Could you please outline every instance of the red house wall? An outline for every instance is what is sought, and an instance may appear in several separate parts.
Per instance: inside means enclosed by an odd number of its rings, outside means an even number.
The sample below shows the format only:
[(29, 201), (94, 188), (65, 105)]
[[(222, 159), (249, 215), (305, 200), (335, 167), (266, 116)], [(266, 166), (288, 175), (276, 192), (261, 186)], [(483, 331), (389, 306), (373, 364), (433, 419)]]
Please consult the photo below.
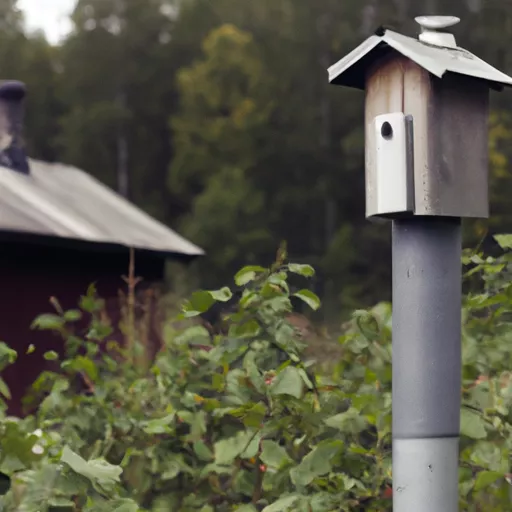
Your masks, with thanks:
[[(52, 247), (28, 243), (7, 243), (0, 246), (0, 339), (18, 352), (18, 358), (15, 364), (2, 372), (2, 377), (10, 388), (12, 398), (9, 402), (9, 414), (22, 415), (22, 399), (31, 385), (42, 371), (51, 367), (52, 363), (46, 361), (42, 355), (51, 349), (62, 355), (63, 341), (51, 332), (32, 330), (31, 325), (35, 318), (42, 313), (55, 313), (49, 298), (56, 297), (64, 310), (77, 308), (80, 296), (85, 294), (89, 285), (95, 281), (100, 296), (111, 304), (110, 317), (118, 315), (119, 310), (117, 302), (119, 289), (126, 290), (126, 285), (121, 276), (128, 274), (129, 254), (127, 250), (114, 252)], [(139, 255), (135, 257), (137, 275), (148, 281), (160, 280), (163, 276), (164, 260), (160, 257)], [(31, 344), (37, 348), (34, 353), (26, 354)]]

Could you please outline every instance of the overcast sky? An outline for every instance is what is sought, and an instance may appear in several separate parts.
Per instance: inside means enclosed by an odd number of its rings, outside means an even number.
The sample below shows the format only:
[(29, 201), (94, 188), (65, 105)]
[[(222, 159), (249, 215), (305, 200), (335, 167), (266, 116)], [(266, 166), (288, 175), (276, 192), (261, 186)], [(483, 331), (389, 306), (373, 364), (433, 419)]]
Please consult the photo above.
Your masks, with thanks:
[(25, 15), (28, 30), (40, 29), (44, 30), (50, 42), (56, 43), (70, 30), (70, 24), (68, 18), (77, 0), (18, 0), (18, 6), (21, 8)]

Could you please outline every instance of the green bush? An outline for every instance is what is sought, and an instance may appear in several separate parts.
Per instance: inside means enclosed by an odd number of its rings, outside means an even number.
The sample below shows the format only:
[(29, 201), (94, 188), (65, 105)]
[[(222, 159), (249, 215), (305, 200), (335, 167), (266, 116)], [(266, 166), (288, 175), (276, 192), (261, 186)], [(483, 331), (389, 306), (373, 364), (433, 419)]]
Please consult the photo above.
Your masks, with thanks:
[[(246, 267), (235, 276), (235, 287), (194, 293), (183, 306), (182, 319), (190, 323), (179, 332), (167, 327), (165, 344), (148, 372), (138, 367), (136, 355), (108, 340), (111, 331), (102, 314), (102, 303), (92, 287), (80, 303), (80, 309), (38, 317), (33, 327), (55, 331), (65, 338), (66, 353), (59, 373), (44, 372), (34, 385), (34, 394), (43, 399), (36, 415), (23, 419), (0, 416), (0, 511), (82, 510), (87, 511), (208, 511), (275, 512), (383, 511), (391, 508), (391, 305), (383, 303), (368, 311), (356, 311), (338, 339), (339, 359), (328, 374), (304, 355), (306, 346), (288, 320), (294, 298), (317, 310), (320, 300), (300, 283), (314, 274), (312, 267), (278, 262), (269, 269)], [(464, 255), (470, 292), (465, 297), (463, 311), (463, 395), (460, 484), (461, 510), (509, 511), (510, 507), (509, 460), (512, 428), (511, 325), (512, 299), (511, 256), (507, 251), (496, 259), (469, 252)], [(236, 286), (236, 306), (226, 308), (225, 330), (213, 337), (196, 319), (216, 303), (232, 303)], [(13, 362), (17, 354), (0, 344), (0, 369)], [(86, 335), (78, 338), (72, 326), (80, 318), (90, 319)], [(512, 237), (499, 237), (499, 241), (506, 250), (512, 243)], [(0, 392), (8, 397), (8, 388), (0, 381)], [(130, 348), (136, 352), (142, 349), (136, 342)], [(58, 354), (50, 353), (45, 356), (54, 360)]]

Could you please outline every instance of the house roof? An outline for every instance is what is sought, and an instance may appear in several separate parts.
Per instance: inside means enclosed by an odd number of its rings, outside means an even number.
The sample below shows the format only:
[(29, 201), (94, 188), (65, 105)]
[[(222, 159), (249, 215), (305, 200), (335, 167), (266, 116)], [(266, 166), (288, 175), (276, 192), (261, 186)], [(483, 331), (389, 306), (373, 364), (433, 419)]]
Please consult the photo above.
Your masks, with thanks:
[(0, 231), (40, 235), (101, 244), (113, 244), (138, 249), (191, 257), (203, 255), (203, 250), (162, 224), (85, 172), (76, 168), (60, 164), (52, 164), (31, 160), (29, 176), (0, 166)]
[(345, 57), (329, 68), (329, 81), (335, 84), (364, 89), (366, 69), (384, 52), (395, 51), (415, 62), (437, 77), (442, 78), (446, 71), (469, 76), (490, 82), (495, 87), (512, 86), (512, 78), (498, 70), (464, 49), (435, 46), (390, 30), (386, 30), (383, 35), (373, 35)]

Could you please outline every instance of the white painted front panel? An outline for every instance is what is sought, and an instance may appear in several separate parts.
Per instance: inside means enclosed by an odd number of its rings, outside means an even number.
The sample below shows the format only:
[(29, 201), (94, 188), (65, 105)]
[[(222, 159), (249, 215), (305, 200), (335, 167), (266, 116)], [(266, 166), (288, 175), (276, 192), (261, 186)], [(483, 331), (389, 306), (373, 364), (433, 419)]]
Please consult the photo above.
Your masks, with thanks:
[[(409, 211), (408, 198), (407, 140), (405, 116), (402, 112), (380, 115), (375, 118), (373, 127), (374, 131), (376, 153), (375, 157), (376, 197), (377, 215), (405, 212)], [(393, 133), (388, 137), (383, 136), (382, 128), (385, 123), (390, 123)]]

